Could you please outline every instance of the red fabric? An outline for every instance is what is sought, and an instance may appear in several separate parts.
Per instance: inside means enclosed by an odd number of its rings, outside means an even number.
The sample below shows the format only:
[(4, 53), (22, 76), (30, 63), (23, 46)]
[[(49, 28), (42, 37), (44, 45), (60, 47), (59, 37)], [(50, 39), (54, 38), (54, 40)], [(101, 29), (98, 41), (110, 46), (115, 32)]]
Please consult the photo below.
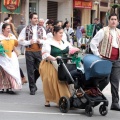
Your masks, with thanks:
[(85, 29), (81, 29), (81, 32), (84, 33), (85, 33)]
[[(111, 57), (109, 59), (113, 60), (117, 60), (119, 57), (119, 49), (117, 48), (112, 47)], [(103, 58), (107, 58), (108, 59), (107, 57), (102, 56)]]
[(112, 50), (110, 59), (113, 60), (117, 60), (119, 56), (119, 49), (117, 48), (112, 47)]

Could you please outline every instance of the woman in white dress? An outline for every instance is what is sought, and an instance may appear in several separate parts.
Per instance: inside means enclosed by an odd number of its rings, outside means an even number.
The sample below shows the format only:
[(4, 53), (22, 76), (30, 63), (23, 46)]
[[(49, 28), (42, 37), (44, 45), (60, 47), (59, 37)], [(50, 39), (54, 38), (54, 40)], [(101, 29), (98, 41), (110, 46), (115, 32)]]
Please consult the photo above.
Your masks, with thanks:
[(2, 34), (0, 34), (1, 48), (3, 47), (4, 51), (5, 50), (7, 51), (4, 53), (0, 53), (0, 90), (6, 90), (7, 93), (14, 94), (13, 88), (14, 89), (20, 89), (22, 88), (21, 81), (20, 73), (19, 69), (19, 65), (17, 56), (14, 51), (13, 52), (14, 47), (18, 45), (18, 41), (17, 41), (15, 36), (9, 32), (11, 32), (10, 25), (8, 23), (4, 23), (6, 24), (3, 24), (2, 29)]
[(64, 24), (63, 29), (64, 27), (64, 31), (68, 36), (69, 40), (71, 44), (72, 46), (74, 41), (73, 40), (74, 32), (73, 28), (70, 27), (70, 25), (69, 21), (66, 21)]

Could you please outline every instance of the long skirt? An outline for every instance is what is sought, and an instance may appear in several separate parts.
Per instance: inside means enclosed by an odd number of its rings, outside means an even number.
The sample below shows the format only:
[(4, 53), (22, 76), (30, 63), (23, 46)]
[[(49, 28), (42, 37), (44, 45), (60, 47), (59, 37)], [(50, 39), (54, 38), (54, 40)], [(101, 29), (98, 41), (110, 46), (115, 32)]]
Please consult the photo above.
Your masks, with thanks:
[(17, 83), (15, 79), (9, 74), (0, 66), (0, 90), (5, 89), (21, 89), (21, 88)]
[(50, 102), (54, 102), (58, 104), (59, 102), (60, 97), (64, 96), (68, 97), (72, 96), (70, 94), (70, 91), (69, 91), (67, 83), (63, 82), (60, 82), (58, 79), (58, 73), (56, 69), (54, 67), (50, 62), (47, 62), (44, 60), (40, 63), (39, 70), (43, 85), (43, 91), (45, 96), (45, 100)]

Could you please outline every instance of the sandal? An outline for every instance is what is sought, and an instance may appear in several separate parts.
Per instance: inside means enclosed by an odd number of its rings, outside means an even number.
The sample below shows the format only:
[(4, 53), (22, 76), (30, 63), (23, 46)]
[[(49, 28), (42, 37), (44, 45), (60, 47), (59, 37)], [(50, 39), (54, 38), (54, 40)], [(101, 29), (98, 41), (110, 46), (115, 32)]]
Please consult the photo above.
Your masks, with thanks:
[(50, 105), (48, 101), (47, 102), (46, 100), (45, 107), (50, 107)]
[(45, 107), (50, 107), (50, 104), (46, 104)]

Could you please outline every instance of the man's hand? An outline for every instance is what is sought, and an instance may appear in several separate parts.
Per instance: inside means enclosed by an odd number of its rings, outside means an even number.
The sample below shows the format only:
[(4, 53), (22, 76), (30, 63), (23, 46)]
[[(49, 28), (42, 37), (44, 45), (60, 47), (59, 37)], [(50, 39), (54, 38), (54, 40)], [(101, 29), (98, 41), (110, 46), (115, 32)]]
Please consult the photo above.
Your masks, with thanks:
[(40, 44), (40, 39), (37, 39), (37, 43)]
[(102, 58), (104, 58), (100, 55), (99, 57)]
[(34, 42), (34, 40), (32, 38), (30, 41), (30, 44), (33, 44)]
[(43, 40), (46, 40), (46, 37), (43, 37)]

